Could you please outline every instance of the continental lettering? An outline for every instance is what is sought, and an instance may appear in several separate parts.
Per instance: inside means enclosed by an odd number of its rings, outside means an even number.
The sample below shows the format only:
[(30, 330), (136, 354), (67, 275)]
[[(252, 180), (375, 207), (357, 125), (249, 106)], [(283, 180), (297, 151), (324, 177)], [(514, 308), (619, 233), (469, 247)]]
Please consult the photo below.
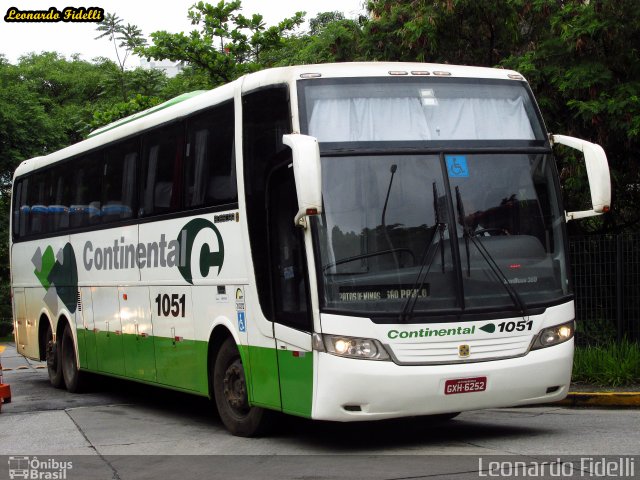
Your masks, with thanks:
[(425, 338), (437, 336), (448, 336), (471, 335), (475, 333), (475, 326), (465, 327), (457, 326), (459, 327), (445, 329), (443, 328), (438, 329), (422, 328), (418, 330), (390, 330), (387, 334), (389, 339)]
[[(185, 267), (188, 260), (185, 249), (181, 247), (181, 243), (187, 243), (184, 238), (168, 241), (163, 233), (159, 242), (152, 242), (132, 244), (125, 243), (124, 237), (114, 240), (113, 245), (105, 247), (95, 247), (90, 240), (85, 243), (82, 257), (84, 266), (87, 271), (96, 270), (117, 270), (133, 268), (150, 268)], [(187, 233), (181, 233), (182, 237)]]

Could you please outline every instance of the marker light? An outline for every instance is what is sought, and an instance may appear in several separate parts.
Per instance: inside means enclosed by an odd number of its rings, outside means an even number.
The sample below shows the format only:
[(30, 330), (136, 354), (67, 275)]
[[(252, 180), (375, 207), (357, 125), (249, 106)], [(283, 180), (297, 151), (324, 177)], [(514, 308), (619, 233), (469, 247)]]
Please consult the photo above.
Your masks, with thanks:
[(569, 340), (574, 336), (575, 330), (575, 323), (572, 319), (572, 321), (552, 327), (544, 329), (534, 338), (531, 349), (534, 350), (559, 344)]
[(377, 340), (373, 339), (350, 337), (335, 335), (326, 335), (314, 334), (314, 349), (338, 356), (352, 358), (374, 360), (389, 360), (389, 356), (381, 343)]
[(516, 74), (507, 74), (508, 78), (516, 80), (524, 80), (524, 77), (522, 75)]
[(406, 71), (388, 71), (389, 75), (399, 75), (401, 76), (408, 75), (408, 72)]
[(321, 77), (321, 74), (319, 73), (304, 73), (300, 74), (301, 79), (302, 78), (317, 78)]

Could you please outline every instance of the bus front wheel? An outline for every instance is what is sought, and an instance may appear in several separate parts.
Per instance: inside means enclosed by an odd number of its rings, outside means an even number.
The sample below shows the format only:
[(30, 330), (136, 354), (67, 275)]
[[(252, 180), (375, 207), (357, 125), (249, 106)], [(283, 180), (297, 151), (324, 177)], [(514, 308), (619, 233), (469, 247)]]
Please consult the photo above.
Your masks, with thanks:
[(51, 385), (57, 388), (62, 388), (64, 385), (64, 381), (61, 366), (59, 359), (59, 342), (54, 342), (51, 325), (49, 325), (45, 337), (46, 357), (48, 374)]
[(245, 437), (255, 436), (265, 432), (268, 422), (269, 412), (262, 408), (250, 406), (248, 399), (245, 373), (239, 352), (232, 338), (228, 338), (222, 345), (216, 357), (213, 369), (213, 393), (218, 412), (224, 425), (233, 435)]

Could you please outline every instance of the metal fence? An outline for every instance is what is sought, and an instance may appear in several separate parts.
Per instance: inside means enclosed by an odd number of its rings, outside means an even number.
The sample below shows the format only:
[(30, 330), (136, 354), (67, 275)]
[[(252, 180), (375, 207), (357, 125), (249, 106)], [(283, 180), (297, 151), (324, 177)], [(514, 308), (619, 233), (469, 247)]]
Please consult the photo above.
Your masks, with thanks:
[(578, 344), (595, 344), (613, 340), (621, 340), (625, 338), (640, 342), (640, 234), (619, 234), (576, 237), (570, 238), (570, 254), (576, 303), (576, 318), (578, 322), (578, 331), (576, 337)]

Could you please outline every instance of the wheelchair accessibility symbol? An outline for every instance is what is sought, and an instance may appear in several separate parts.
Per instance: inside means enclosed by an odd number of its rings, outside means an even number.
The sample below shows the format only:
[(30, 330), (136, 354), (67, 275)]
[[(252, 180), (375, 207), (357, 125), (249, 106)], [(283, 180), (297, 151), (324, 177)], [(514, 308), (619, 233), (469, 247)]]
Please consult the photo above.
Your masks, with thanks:
[(469, 175), (467, 161), (465, 156), (446, 156), (447, 169), (449, 177), (468, 177)]

